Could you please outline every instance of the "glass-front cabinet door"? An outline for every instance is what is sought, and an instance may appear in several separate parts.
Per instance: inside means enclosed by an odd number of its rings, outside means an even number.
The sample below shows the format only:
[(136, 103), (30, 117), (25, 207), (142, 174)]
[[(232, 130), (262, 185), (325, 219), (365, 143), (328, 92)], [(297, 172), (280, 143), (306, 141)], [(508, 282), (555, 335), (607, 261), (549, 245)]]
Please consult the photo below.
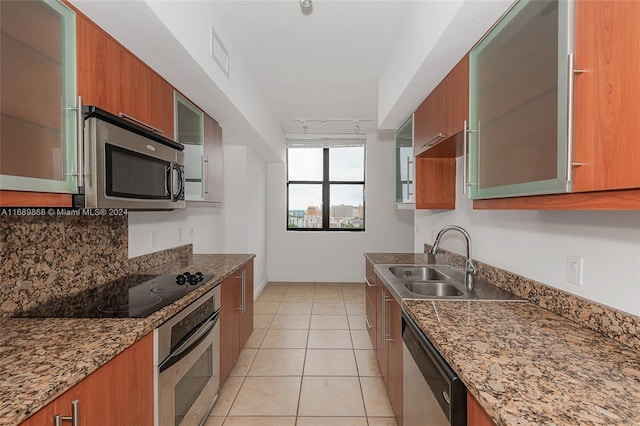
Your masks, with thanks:
[(68, 193), (75, 193), (78, 189), (78, 103), (76, 92), (75, 13), (61, 2), (54, 0), (40, 1), (0, 1), (0, 61), (2, 69), (0, 76), (0, 190), (11, 190)]
[(396, 197), (396, 204), (408, 204), (415, 203), (415, 187), (414, 178), (415, 170), (413, 140), (414, 135), (413, 128), (413, 115), (396, 131), (395, 138), (395, 175)]
[(519, 0), (470, 52), (470, 82), (469, 181), (471, 198), (477, 199), (570, 192), (571, 185), (569, 161), (571, 149), (569, 124), (571, 120), (571, 90), (573, 74), (570, 61), (573, 50), (573, 5), (572, 1), (544, 0)]
[(189, 101), (178, 93), (174, 91), (174, 108), (176, 141), (184, 145), (185, 171), (185, 199), (188, 201), (203, 201), (205, 188), (204, 183), (205, 177), (204, 136), (204, 113)]

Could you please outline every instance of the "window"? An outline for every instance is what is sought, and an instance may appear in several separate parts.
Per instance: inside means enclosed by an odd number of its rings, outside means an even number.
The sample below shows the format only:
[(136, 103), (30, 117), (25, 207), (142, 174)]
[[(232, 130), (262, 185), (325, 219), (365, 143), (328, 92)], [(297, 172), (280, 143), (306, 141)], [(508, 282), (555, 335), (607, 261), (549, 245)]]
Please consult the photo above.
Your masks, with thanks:
[(298, 137), (287, 137), (287, 230), (340, 231), (364, 231), (365, 225), (364, 193), (365, 185), (365, 140), (361, 135), (335, 136), (320, 136), (305, 135)]

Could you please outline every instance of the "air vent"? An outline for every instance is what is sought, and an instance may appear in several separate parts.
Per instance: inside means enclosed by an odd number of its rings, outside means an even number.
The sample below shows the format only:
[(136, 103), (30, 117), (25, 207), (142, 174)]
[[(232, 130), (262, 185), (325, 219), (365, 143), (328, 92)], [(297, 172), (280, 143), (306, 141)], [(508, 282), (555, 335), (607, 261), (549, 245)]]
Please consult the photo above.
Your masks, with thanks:
[(229, 55), (228, 51), (222, 42), (219, 36), (214, 29), (212, 25), (210, 28), (211, 37), (210, 38), (210, 54), (217, 64), (227, 77), (229, 77)]

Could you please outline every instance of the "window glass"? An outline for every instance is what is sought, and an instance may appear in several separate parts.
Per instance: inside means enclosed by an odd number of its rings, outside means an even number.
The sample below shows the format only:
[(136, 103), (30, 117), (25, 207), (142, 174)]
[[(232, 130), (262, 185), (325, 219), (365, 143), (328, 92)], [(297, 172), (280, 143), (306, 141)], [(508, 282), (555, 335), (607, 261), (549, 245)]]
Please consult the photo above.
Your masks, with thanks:
[(289, 181), (323, 181), (323, 148), (288, 148), (288, 177)]
[(336, 147), (329, 150), (330, 157), (329, 162), (330, 173), (329, 178), (332, 181), (364, 181), (364, 146), (357, 147)]
[(289, 184), (288, 229), (311, 228), (323, 228), (322, 213), (322, 184)]
[(363, 228), (364, 222), (364, 185), (351, 185), (340, 184), (336, 185), (330, 185), (330, 200), (329, 223), (330, 228), (351, 229)]

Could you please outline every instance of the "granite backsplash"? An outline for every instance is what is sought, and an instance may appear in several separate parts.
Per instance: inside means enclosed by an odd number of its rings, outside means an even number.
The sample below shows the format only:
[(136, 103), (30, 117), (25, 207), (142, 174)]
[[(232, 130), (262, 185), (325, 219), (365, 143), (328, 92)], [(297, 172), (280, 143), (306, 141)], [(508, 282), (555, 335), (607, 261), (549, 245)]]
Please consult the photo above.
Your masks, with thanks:
[[(636, 350), (640, 350), (640, 317), (603, 305), (499, 268), (473, 260), (478, 270), (478, 277), (556, 314), (620, 342)], [(463, 269), (465, 264), (465, 257), (453, 252), (438, 248), (437, 262), (452, 265)], [(424, 244), (424, 253), (430, 251), (431, 245)]]
[(192, 254), (192, 246), (188, 245), (128, 259), (128, 221), (126, 216), (3, 216), (0, 221), (0, 311), (0, 317), (6, 317), (59, 297), (102, 285), (110, 280)]

